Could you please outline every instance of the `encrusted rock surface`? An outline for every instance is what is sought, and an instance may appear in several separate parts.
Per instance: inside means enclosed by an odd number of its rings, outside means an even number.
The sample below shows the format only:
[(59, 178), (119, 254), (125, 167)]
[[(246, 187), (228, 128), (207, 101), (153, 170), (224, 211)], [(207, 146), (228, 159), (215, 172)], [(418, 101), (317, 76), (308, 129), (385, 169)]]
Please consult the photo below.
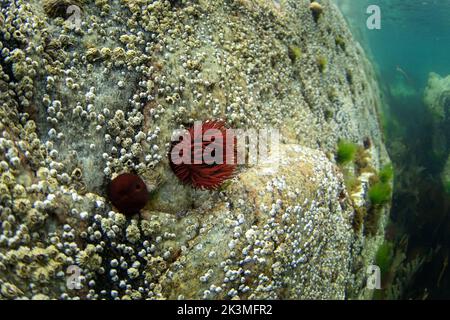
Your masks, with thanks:
[[(366, 271), (383, 236), (383, 219), (379, 222), (377, 234), (370, 237), (352, 227), (355, 208), (353, 196), (345, 186), (341, 167), (337, 166), (334, 155), (338, 140), (345, 139), (366, 147), (367, 162), (376, 170), (389, 160), (385, 151), (377, 118), (379, 95), (371, 68), (358, 44), (354, 43), (341, 15), (329, 1), (320, 1), (322, 12), (312, 11), (308, 0), (266, 1), (169, 1), (135, 0), (108, 1), (6, 0), (1, 4), (0, 23), (1, 68), (0, 73), (0, 298), (88, 299), (265, 298), (346, 298), (369, 297), (371, 292), (363, 291)], [(169, 169), (167, 153), (172, 131), (193, 121), (222, 117), (232, 128), (255, 129), (270, 127), (279, 129), (282, 137), (281, 162), (269, 171), (261, 166), (240, 166), (237, 176), (217, 191), (200, 191), (181, 185)], [(106, 196), (106, 183), (118, 173), (136, 171), (147, 184), (152, 199), (138, 217), (127, 218), (112, 207)], [(81, 28), (72, 28), (73, 18), (63, 14), (68, 4), (81, 5)], [(74, 265), (80, 268), (81, 289), (69, 289), (67, 269)], [(367, 180), (361, 179), (357, 206), (367, 205)]]
[(436, 156), (446, 159), (448, 159), (445, 163), (441, 177), (445, 188), (450, 193), (450, 76), (443, 77), (433, 72), (429, 74), (428, 83), (424, 93), (424, 102), (432, 116), (432, 130), (433, 128), (432, 139), (433, 143), (432, 148)]
[(450, 137), (449, 133), (450, 123), (450, 76), (443, 77), (435, 73), (430, 73), (427, 86), (424, 93), (424, 102), (432, 116), (433, 122), (433, 151), (440, 156), (444, 156), (450, 151)]

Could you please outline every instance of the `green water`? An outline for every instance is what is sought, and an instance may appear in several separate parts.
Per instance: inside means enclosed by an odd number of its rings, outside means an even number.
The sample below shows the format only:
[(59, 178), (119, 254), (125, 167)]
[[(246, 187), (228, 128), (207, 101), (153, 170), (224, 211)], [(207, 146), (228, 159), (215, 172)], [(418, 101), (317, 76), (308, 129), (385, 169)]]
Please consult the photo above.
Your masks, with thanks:
[[(394, 244), (396, 261), (392, 262), (390, 279), (386, 281), (384, 289), (376, 297), (385, 299), (394, 298), (437, 299), (450, 297), (450, 273), (447, 268), (450, 245), (449, 199), (450, 181), (443, 179), (444, 167), (450, 153), (449, 135), (450, 131), (450, 99), (441, 101), (444, 111), (443, 117), (438, 121), (428, 105), (423, 100), (430, 73), (433, 72), (443, 77), (450, 75), (450, 1), (435, 1), (365, 0), (359, 1), (335, 0), (346, 18), (356, 39), (362, 44), (371, 59), (376, 70), (384, 101), (383, 120), (386, 144), (395, 168), (395, 186), (391, 220), (386, 233), (386, 243)], [(370, 15), (366, 11), (369, 5), (377, 5), (381, 11), (381, 29), (368, 30), (366, 22)]]

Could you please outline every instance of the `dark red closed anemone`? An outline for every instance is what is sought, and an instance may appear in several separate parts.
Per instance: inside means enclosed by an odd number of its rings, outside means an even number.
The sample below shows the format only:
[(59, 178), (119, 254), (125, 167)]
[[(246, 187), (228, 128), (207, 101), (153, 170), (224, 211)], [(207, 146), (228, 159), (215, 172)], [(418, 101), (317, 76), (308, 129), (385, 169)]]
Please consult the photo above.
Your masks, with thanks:
[[(237, 158), (237, 144), (235, 135), (229, 135), (228, 140), (233, 141), (227, 146), (227, 133), (231, 134), (232, 130), (226, 128), (224, 121), (218, 120), (210, 120), (202, 123), (196, 129), (195, 125), (187, 129), (184, 136), (177, 141), (172, 142), (171, 148), (169, 152), (169, 158), (170, 166), (174, 173), (184, 184), (188, 184), (195, 188), (212, 190), (216, 189), (226, 180), (232, 177), (236, 168)], [(181, 157), (188, 152), (188, 158), (192, 161), (182, 163), (174, 161), (174, 157)], [(214, 162), (212, 158), (222, 160)]]
[(132, 215), (138, 213), (146, 204), (148, 200), (148, 190), (143, 180), (137, 175), (129, 173), (125, 173), (118, 176), (109, 183), (108, 190), (108, 196), (113, 205), (122, 213), (128, 215)]

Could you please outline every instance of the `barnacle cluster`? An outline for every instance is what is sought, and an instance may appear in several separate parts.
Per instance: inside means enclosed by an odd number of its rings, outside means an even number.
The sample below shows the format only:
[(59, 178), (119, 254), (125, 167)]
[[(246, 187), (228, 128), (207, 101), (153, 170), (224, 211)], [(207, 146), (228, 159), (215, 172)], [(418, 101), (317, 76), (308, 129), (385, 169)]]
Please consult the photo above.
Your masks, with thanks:
[[(329, 1), (321, 1), (320, 10), (308, 0), (268, 1), (216, 1), (120, 0), (116, 1), (4, 0), (0, 10), (0, 295), (4, 299), (162, 299), (169, 298), (240, 299), (263, 298), (340, 298), (370, 296), (364, 289), (365, 265), (372, 263), (382, 239), (382, 218), (375, 235), (369, 237), (351, 228), (355, 210), (368, 203), (366, 185), (370, 175), (360, 171), (358, 192), (350, 193), (345, 184), (341, 168), (335, 164), (335, 148), (340, 139), (362, 145), (368, 136), (372, 142), (365, 152), (370, 166), (377, 170), (387, 160), (376, 115), (378, 92), (370, 67), (358, 45), (354, 45), (341, 15)], [(230, 183), (215, 191), (195, 190), (180, 183), (171, 171), (167, 157), (173, 131), (213, 117), (223, 119), (229, 127), (258, 130), (269, 127), (280, 129), (283, 155), (276, 165), (243, 166)], [(140, 215), (126, 216), (117, 210), (107, 198), (107, 183), (125, 172), (133, 172), (143, 179), (151, 197)], [(61, 12), (68, 4), (81, 6), (81, 22), (76, 28)], [(324, 57), (325, 63), (318, 64), (317, 57)], [(344, 49), (337, 37), (346, 43)]]

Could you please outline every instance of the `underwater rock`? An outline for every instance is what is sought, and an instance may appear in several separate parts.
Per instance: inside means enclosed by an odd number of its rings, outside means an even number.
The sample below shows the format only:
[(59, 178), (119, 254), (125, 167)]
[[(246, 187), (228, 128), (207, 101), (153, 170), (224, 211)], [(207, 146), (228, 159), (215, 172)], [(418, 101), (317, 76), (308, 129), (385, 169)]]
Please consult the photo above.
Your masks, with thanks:
[(238, 296), (242, 299), (344, 299), (352, 275), (348, 267), (352, 262), (353, 231), (351, 225), (353, 209), (341, 195), (346, 192), (341, 172), (322, 152), (295, 145), (284, 145), (280, 151), (282, 158), (281, 162), (265, 168), (258, 166), (246, 170), (220, 195), (213, 196), (218, 200), (216, 205), (203, 205), (189, 213), (183, 220), (196, 218), (201, 224), (193, 237), (186, 243), (179, 243), (178, 237), (169, 242), (175, 248), (185, 246), (178, 261), (182, 267), (169, 271), (158, 280), (162, 285), (162, 295), (175, 300), (180, 294), (185, 298), (229, 299)]
[(409, 99), (413, 99), (417, 96), (418, 92), (416, 91), (414, 87), (404, 80), (404, 78), (400, 76), (396, 76), (394, 80), (389, 86), (389, 91), (392, 97), (398, 101), (403, 101)]
[(437, 157), (444, 160), (448, 157), (450, 150), (450, 76), (444, 77), (432, 72), (429, 75), (428, 83), (424, 93), (424, 102), (428, 109), (428, 110), (432, 117), (432, 136), (433, 146), (432, 144), (433, 151)]
[[(359, 44), (354, 41), (340, 13), (330, 1), (320, 1), (323, 10), (316, 22), (311, 12), (309, 0), (267, 1), (183, 1), (173, 5), (174, 1), (59, 1), (83, 4), (79, 29), (71, 24), (73, 20), (47, 16), (41, 4), (56, 1), (5, 0), (1, 15), (0, 36), (0, 298), (98, 299), (237, 298), (342, 298), (370, 297), (371, 292), (365, 291), (366, 267), (372, 263), (383, 238), (384, 219), (380, 219), (371, 236), (351, 228), (357, 206), (344, 181), (346, 169), (336, 164), (335, 153), (338, 142), (344, 140), (366, 147), (367, 166), (376, 172), (388, 161), (377, 116), (380, 100), (374, 73)], [(208, 119), (223, 119), (230, 128), (259, 130), (271, 127), (280, 130), (282, 155), (278, 166), (266, 168), (256, 165), (239, 165), (235, 176), (213, 191), (195, 190), (182, 184), (171, 171), (167, 155), (174, 130)], [(122, 172), (133, 172), (143, 179), (151, 195), (140, 216), (127, 217), (114, 209), (107, 197), (107, 183)], [(355, 177), (359, 208), (368, 205), (366, 177)], [(387, 205), (381, 216), (386, 218)]]
[(445, 164), (444, 169), (441, 175), (442, 182), (444, 189), (447, 194), (450, 194), (450, 156), (449, 156)]

